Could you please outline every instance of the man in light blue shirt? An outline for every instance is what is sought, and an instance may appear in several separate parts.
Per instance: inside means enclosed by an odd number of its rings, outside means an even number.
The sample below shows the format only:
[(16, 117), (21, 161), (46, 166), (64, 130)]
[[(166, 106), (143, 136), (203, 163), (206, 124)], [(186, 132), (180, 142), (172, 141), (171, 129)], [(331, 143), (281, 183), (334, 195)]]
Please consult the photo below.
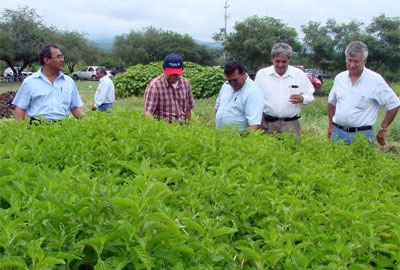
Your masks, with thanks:
[(81, 118), (84, 114), (82, 109), (83, 103), (73, 80), (69, 77), (64, 75), (61, 71), (64, 64), (64, 57), (61, 53), (57, 45), (49, 44), (42, 47), (39, 54), (39, 60), (42, 67), (40, 70), (25, 79), (15, 97), (12, 104), (16, 106), (15, 113), (15, 118), (18, 122), (24, 120), (26, 114), (30, 117), (31, 123), (39, 118), (43, 118), (50, 122), (57, 121), (62, 119), (69, 115), (69, 111), (77, 118)]
[(385, 135), (388, 128), (395, 117), (400, 106), (400, 102), (394, 92), (380, 75), (365, 67), (368, 54), (368, 49), (366, 45), (359, 41), (353, 41), (348, 46), (345, 52), (346, 56), (347, 70), (338, 74), (335, 78), (334, 83), (328, 98), (329, 126), (327, 136), (335, 141), (342, 140), (348, 144), (352, 142), (354, 136), (359, 132), (363, 133), (372, 144), (374, 141), (374, 134), (372, 128), (376, 121), (378, 116), (378, 110), (380, 106), (384, 108), (386, 114), (376, 135), (378, 143), (383, 146), (386, 144), (385, 139)]
[(239, 61), (233, 61), (225, 64), (224, 71), (227, 82), (223, 84), (216, 102), (216, 127), (218, 128), (233, 125), (243, 131), (250, 127), (250, 129), (255, 131), (259, 129), (262, 120), (263, 106), (263, 97), (257, 85), (250, 79), (243, 66)]

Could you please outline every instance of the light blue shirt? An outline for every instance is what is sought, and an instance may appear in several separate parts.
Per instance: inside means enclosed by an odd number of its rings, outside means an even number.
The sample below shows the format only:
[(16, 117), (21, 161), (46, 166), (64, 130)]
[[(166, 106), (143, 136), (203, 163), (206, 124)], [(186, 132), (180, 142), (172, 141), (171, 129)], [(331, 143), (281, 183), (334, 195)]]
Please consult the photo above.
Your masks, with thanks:
[(377, 120), (379, 108), (380, 105), (387, 111), (400, 106), (399, 98), (396, 96), (394, 92), (379, 74), (365, 67), (364, 68), (361, 75), (355, 85), (351, 82), (348, 71), (340, 72), (335, 78), (334, 83), (328, 98), (328, 102), (336, 107), (335, 114), (333, 117), (333, 122), (342, 126), (350, 127), (373, 126)]
[(236, 91), (226, 82), (222, 86), (216, 102), (216, 126), (217, 128), (229, 125), (236, 125), (240, 130), (245, 131), (250, 125), (260, 125), (261, 123), (263, 111), (263, 96), (257, 85), (248, 77), (240, 90)]
[(41, 70), (38, 71), (24, 80), (12, 103), (14, 105), (26, 111), (27, 115), (30, 117), (36, 117), (41, 116), (51, 120), (58, 120), (66, 117), (72, 109), (82, 107), (83, 103), (73, 79), (60, 72), (54, 83), (50, 82)]

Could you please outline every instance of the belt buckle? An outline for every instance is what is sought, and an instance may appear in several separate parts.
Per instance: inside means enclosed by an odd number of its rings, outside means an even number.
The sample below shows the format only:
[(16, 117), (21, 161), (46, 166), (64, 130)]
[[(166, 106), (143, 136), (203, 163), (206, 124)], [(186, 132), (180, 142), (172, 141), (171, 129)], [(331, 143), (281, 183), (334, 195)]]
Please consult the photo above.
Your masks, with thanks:
[(350, 132), (350, 129), (352, 128), (348, 127), (344, 127), (344, 129), (346, 132)]

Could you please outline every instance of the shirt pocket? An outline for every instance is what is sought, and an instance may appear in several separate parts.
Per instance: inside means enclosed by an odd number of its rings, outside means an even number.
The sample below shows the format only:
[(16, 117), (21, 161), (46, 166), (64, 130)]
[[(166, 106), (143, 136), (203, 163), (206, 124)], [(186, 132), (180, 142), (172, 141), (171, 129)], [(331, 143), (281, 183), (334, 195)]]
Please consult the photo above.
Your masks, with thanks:
[(367, 108), (369, 103), (369, 100), (367, 96), (365, 95), (359, 95), (357, 98), (357, 100), (355, 104), (355, 107), (358, 109), (363, 110)]
[(71, 103), (72, 99), (72, 91), (70, 91), (63, 89), (65, 90), (62, 90), (59, 96), (60, 100), (62, 103), (64, 105), (69, 107)]

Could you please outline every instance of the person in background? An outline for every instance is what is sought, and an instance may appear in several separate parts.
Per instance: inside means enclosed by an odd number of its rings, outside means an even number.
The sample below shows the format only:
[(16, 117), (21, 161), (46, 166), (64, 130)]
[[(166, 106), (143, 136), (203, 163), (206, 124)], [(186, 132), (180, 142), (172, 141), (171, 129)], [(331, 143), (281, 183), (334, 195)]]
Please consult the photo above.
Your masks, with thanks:
[(264, 113), (262, 127), (266, 133), (272, 133), (293, 132), (300, 137), (300, 125), (299, 121), (302, 104), (308, 104), (314, 100), (313, 94), (314, 88), (304, 72), (298, 68), (289, 65), (292, 53), (292, 47), (285, 43), (277, 43), (272, 47), (271, 54), (273, 65), (258, 71), (255, 80), (263, 95), (264, 105)]
[(256, 84), (251, 80), (244, 67), (239, 61), (234, 61), (224, 64), (224, 73), (227, 81), (222, 86), (216, 102), (216, 127), (219, 128), (231, 125), (237, 125), (241, 131), (245, 131), (249, 128), (254, 131), (258, 130), (261, 124), (263, 108), (262, 94)]
[(115, 100), (115, 91), (113, 81), (109, 78), (107, 74), (107, 70), (103, 67), (101, 67), (96, 69), (96, 75), (99, 80), (99, 82), (95, 95), (95, 103), (93, 107), (92, 108), (93, 111), (99, 110), (100, 111), (105, 111), (113, 109), (113, 103)]
[(45, 121), (50, 122), (58, 121), (68, 116), (70, 111), (75, 118), (80, 118), (85, 115), (82, 109), (83, 103), (73, 79), (63, 74), (62, 70), (64, 63), (64, 57), (56, 44), (49, 44), (43, 46), (40, 50), (39, 55), (39, 59), (41, 67), (37, 72), (26, 78), (23, 82), (12, 103), (15, 107), (15, 119), (20, 122), (25, 119), (26, 113), (30, 118), (30, 123), (42, 121), (38, 118), (44, 118)]
[(340, 73), (335, 77), (333, 85), (328, 98), (328, 114), (329, 124), (327, 136), (335, 142), (339, 140), (343, 140), (349, 145), (352, 141), (354, 136), (358, 133), (363, 133), (372, 145), (374, 142), (374, 134), (372, 128), (377, 119), (379, 106), (381, 106), (387, 111), (376, 136), (378, 143), (383, 146), (386, 144), (385, 138), (387, 130), (397, 113), (400, 105), (400, 102), (394, 92), (379, 74), (365, 67), (368, 55), (368, 48), (362, 41), (353, 41), (347, 47), (345, 51), (347, 70)]
[(191, 119), (191, 112), (194, 107), (194, 102), (191, 85), (187, 79), (182, 76), (184, 66), (182, 57), (179, 54), (173, 53), (166, 56), (163, 63), (163, 67), (164, 73), (152, 80), (147, 87), (144, 94), (144, 117), (155, 118), (158, 120), (165, 120), (170, 123), (175, 121), (182, 123)]

